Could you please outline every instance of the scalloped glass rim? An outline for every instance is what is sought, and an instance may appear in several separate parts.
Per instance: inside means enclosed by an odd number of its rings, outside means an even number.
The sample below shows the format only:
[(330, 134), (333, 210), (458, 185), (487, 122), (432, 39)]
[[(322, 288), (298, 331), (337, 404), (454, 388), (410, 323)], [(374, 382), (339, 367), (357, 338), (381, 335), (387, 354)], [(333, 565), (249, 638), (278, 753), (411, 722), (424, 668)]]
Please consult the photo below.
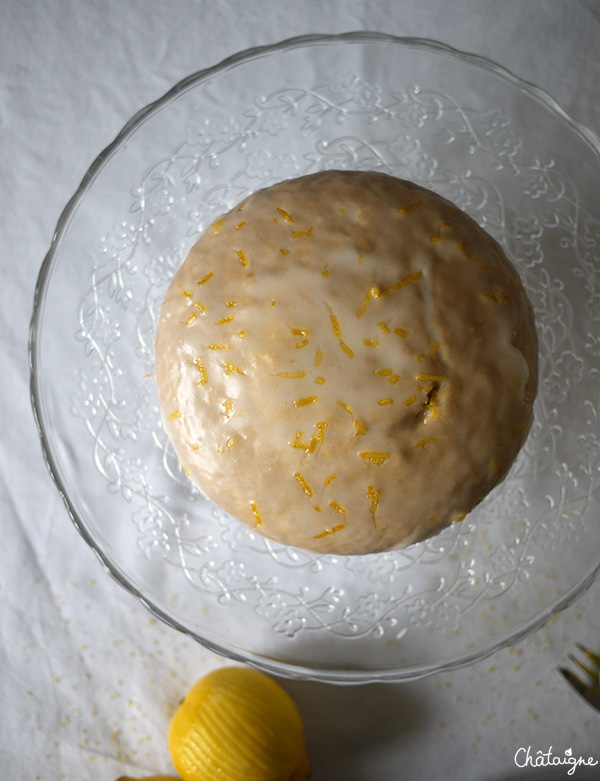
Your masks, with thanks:
[(314, 669), (300, 665), (285, 663), (252, 653), (241, 653), (225, 644), (216, 644), (192, 631), (167, 614), (138, 590), (128, 577), (101, 548), (86, 527), (66, 489), (60, 470), (55, 462), (44, 422), (44, 411), (38, 371), (39, 326), (43, 297), (62, 236), (85, 194), (103, 167), (129, 136), (172, 98), (217, 73), (250, 60), (293, 48), (344, 42), (380, 43), (431, 51), (444, 56), (461, 60), (510, 82), (519, 90), (555, 113), (581, 138), (600, 160), (600, 141), (595, 134), (567, 115), (555, 101), (543, 91), (515, 76), (504, 68), (480, 56), (461, 52), (436, 41), (416, 38), (400, 38), (379, 33), (352, 32), (339, 35), (308, 35), (289, 39), (273, 45), (251, 48), (226, 59), (213, 67), (194, 73), (179, 82), (161, 98), (137, 112), (122, 129), (113, 142), (99, 154), (83, 178), (79, 187), (65, 207), (58, 221), (50, 248), (43, 262), (35, 290), (33, 312), (29, 332), (30, 388), (33, 413), (39, 433), (46, 464), (78, 531), (96, 554), (106, 570), (118, 583), (135, 596), (155, 615), (165, 623), (191, 637), (213, 651), (237, 661), (249, 663), (272, 673), (300, 679), (309, 679), (342, 684), (409, 680), (470, 664), (522, 639), (538, 629), (555, 614), (569, 605), (591, 585), (600, 567), (588, 572), (566, 593), (562, 594), (527, 625), (496, 642), (476, 650), (470, 655), (463, 654), (436, 664), (413, 665), (403, 669)]

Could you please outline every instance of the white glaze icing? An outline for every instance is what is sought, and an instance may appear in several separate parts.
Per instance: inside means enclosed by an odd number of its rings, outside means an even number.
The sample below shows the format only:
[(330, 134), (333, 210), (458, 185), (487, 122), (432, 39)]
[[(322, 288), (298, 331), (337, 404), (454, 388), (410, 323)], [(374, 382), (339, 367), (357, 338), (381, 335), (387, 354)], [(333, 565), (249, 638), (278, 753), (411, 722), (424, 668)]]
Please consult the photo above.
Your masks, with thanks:
[(530, 428), (537, 378), (537, 343), (532, 311), (517, 274), (497, 243), (456, 207), (431, 192), (383, 174), (332, 171), (284, 182), (256, 193), (204, 231), (170, 285), (163, 305), (156, 341), (156, 373), (164, 425), (187, 472), (203, 492), (244, 523), (272, 539), (316, 551), (360, 554), (406, 546), (430, 535), (469, 512), (507, 472)]

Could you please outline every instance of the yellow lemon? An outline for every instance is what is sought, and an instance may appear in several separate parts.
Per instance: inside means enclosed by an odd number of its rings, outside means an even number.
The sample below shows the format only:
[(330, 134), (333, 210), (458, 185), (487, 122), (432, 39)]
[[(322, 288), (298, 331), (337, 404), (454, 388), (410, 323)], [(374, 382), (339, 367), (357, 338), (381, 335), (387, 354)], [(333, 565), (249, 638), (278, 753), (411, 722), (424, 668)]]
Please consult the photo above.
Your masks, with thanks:
[(184, 781), (300, 781), (310, 777), (310, 763), (306, 753), (303, 724), (299, 712), (289, 695), (270, 677), (252, 668), (228, 667), (213, 672), (198, 681), (180, 705), (171, 722), (169, 734), (169, 745), (174, 765)]

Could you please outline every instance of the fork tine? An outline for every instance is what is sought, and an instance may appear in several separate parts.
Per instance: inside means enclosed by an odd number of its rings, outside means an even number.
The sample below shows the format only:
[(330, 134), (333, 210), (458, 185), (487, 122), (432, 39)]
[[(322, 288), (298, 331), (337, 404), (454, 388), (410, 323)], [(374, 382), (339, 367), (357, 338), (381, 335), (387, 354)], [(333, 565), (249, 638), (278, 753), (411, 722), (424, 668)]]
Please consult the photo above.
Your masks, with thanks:
[(591, 659), (600, 672), (600, 656), (587, 648), (580, 643), (576, 643), (576, 644), (580, 651), (590, 659)]
[(564, 667), (558, 667), (559, 671), (569, 685), (596, 710), (600, 712), (600, 655), (588, 649), (580, 643), (575, 643), (579, 653), (583, 656), (583, 660), (570, 653), (567, 654), (567, 658), (578, 668), (584, 672), (590, 681), (585, 682), (580, 677), (570, 670)]
[(595, 676), (593, 671), (588, 667), (579, 659), (570, 652), (567, 656), (568, 659), (587, 674), (591, 679), (595, 681), (596, 676)]
[(586, 664), (572, 654), (567, 655), (570, 660), (588, 675), (590, 679), (594, 682), (594, 685), (598, 685), (598, 669), (594, 670), (586, 665)]
[(572, 673), (567, 669), (563, 667), (559, 667), (558, 669), (570, 686), (597, 711), (600, 711), (600, 689), (592, 690), (589, 686), (582, 683), (579, 678)]
[(589, 687), (580, 680), (577, 676), (568, 669), (564, 667), (559, 667), (558, 669), (565, 679), (579, 694), (583, 694)]

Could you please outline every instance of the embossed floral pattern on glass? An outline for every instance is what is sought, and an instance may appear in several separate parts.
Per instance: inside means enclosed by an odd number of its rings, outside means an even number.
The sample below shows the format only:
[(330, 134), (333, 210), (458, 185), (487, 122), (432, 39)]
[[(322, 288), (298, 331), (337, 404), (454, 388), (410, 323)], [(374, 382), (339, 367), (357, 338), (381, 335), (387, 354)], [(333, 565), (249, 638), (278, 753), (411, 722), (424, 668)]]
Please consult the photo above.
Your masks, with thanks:
[[(488, 64), (436, 45), (366, 34), (292, 42), (187, 80), (126, 129), (78, 192), (77, 210), (68, 213), (41, 279), (33, 353), (37, 356), (36, 407), (50, 464), (79, 527), (116, 577), (166, 620), (218, 650), (280, 672), (341, 681), (409, 678), (480, 657), (536, 626), (576, 594), (600, 566), (600, 214), (595, 191), (600, 162), (594, 143), (543, 96)], [(162, 430), (153, 376), (153, 338), (166, 285), (203, 226), (256, 189), (281, 179), (328, 168), (376, 169), (419, 182), (458, 204), (499, 240), (516, 264), (535, 308), (540, 344), (540, 379), (534, 429), (508, 477), (467, 519), (425, 542), (402, 551), (355, 557), (320, 556), (269, 542), (237, 523), (192, 488)]]

